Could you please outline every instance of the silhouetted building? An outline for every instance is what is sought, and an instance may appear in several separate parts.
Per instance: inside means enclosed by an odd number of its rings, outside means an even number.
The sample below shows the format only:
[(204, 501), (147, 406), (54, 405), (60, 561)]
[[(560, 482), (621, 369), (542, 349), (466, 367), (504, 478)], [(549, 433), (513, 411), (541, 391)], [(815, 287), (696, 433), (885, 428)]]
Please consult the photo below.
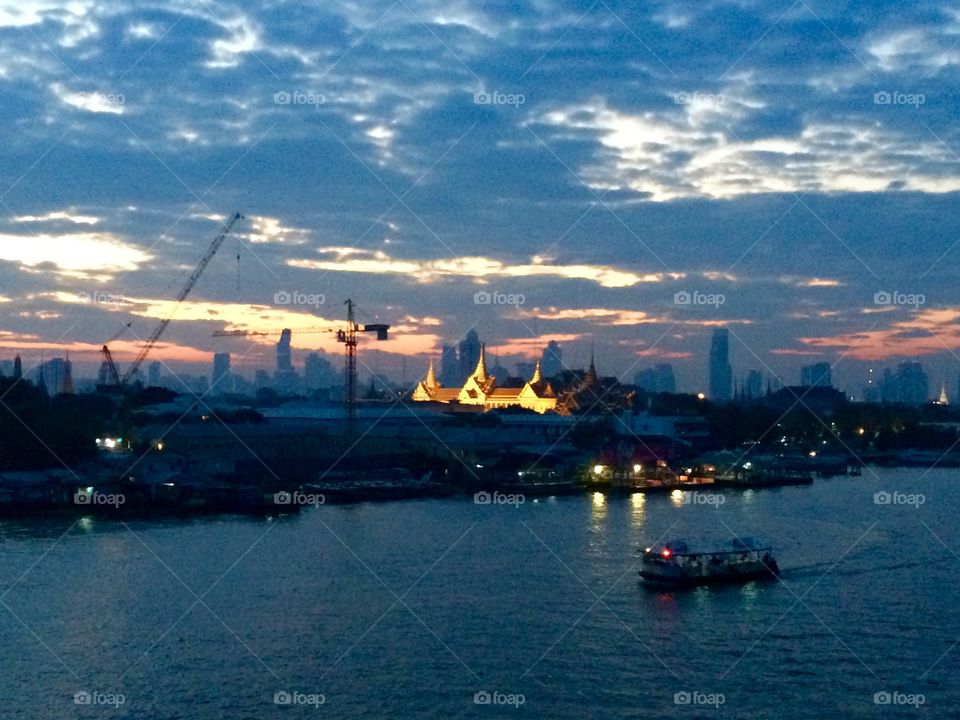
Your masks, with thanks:
[(889, 369), (885, 369), (880, 391), (882, 401), (886, 403), (900, 403), (914, 405), (925, 403), (929, 398), (929, 380), (920, 363), (915, 361), (899, 363), (895, 373)]
[(51, 395), (55, 395), (73, 392), (72, 381), (72, 365), (68, 359), (60, 358), (54, 358), (40, 364), (37, 369), (37, 386)]
[(148, 386), (160, 387), (162, 382), (162, 364), (156, 361), (151, 363), (148, 368)]
[(638, 371), (635, 375), (634, 384), (646, 391), (652, 393), (676, 393), (676, 383), (673, 369), (670, 364), (663, 363), (655, 366)]
[(285, 392), (295, 392), (298, 378), (292, 362), (292, 333), (290, 329), (283, 329), (277, 347), (277, 366), (275, 379), (276, 389)]
[(471, 375), (479, 360), (481, 352), (481, 344), (477, 332), (471, 329), (459, 344), (459, 352), (458, 363), (459, 371), (458, 384), (463, 382)]
[(564, 368), (562, 360), (562, 349), (556, 341), (551, 340), (543, 351), (541, 361), (541, 369), (542, 375), (546, 378), (554, 378), (560, 375)]
[(456, 347), (452, 345), (443, 345), (440, 362), (440, 379), (444, 386), (451, 387), (458, 384), (459, 378), (459, 367)]
[(229, 380), (231, 370), (230, 353), (215, 353), (213, 363), (212, 386), (224, 392), (228, 392), (231, 390)]
[(13, 377), (16, 381), (22, 378), (22, 362), (21, 358), (18, 354), (14, 360), (14, 364)]
[(335, 383), (336, 374), (333, 365), (324, 357), (320, 354), (315, 352), (307, 355), (304, 362), (304, 382), (307, 389), (311, 390), (315, 390), (329, 387)]
[(831, 374), (831, 365), (826, 362), (821, 362), (801, 367), (801, 386), (806, 387), (818, 386), (819, 387), (832, 387)]
[(709, 396), (712, 401), (719, 402), (729, 401), (731, 397), (732, 383), (732, 369), (729, 360), (729, 331), (725, 328), (714, 329), (711, 345), (709, 359)]
[(750, 369), (743, 384), (742, 393), (744, 399), (752, 400), (760, 397), (763, 393), (763, 377), (761, 372), (756, 369)]

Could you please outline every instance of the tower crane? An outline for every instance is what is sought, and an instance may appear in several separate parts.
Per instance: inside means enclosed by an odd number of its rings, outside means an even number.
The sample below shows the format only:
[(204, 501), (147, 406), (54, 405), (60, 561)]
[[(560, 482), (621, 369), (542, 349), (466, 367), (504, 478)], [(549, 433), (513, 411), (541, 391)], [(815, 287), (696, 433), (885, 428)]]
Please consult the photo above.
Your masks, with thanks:
[[(344, 344), (345, 352), (345, 380), (346, 388), (345, 397), (347, 408), (348, 434), (353, 437), (355, 429), (356, 404), (357, 396), (357, 356), (358, 334), (362, 332), (375, 332), (378, 341), (387, 340), (390, 325), (380, 323), (359, 325), (355, 320), (355, 304), (350, 298), (343, 303), (347, 306), (347, 322), (344, 328), (325, 328), (313, 327), (290, 331), (301, 333), (336, 333), (337, 341)], [(277, 334), (276, 331), (224, 330), (213, 333), (213, 337), (267, 336)]]
[(109, 381), (121, 386), (126, 385), (139, 368), (165, 331), (182, 303), (187, 298), (206, 268), (225, 240), (237, 222), (244, 218), (239, 212), (235, 212), (226, 222), (212, 242), (196, 267), (188, 278), (183, 288), (176, 297), (174, 306), (170, 314), (161, 321), (144, 343), (134, 361), (123, 376), (119, 376), (108, 347), (109, 342), (103, 346), (101, 352), (108, 369)]

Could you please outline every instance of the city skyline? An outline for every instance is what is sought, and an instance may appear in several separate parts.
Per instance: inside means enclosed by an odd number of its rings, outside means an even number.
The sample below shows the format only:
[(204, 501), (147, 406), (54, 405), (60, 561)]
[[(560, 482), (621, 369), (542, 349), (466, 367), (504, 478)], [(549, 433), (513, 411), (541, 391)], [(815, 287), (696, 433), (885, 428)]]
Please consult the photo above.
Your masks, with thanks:
[[(173, 311), (175, 292), (230, 211), (247, 214), (180, 309), (151, 358), (198, 369), (228, 351), (240, 369), (270, 366), (271, 339), (216, 340), (215, 330), (293, 328), (340, 323), (346, 297), (356, 299), (369, 320), (394, 324), (390, 345), (376, 348), (377, 366), (395, 376), (475, 328), (507, 363), (533, 360), (552, 339), (566, 346), (569, 363), (584, 366), (591, 346), (604, 353), (610, 372), (626, 376), (656, 362), (672, 362), (684, 387), (703, 383), (702, 347), (716, 326), (729, 327), (732, 363), (788, 379), (811, 362), (830, 362), (840, 385), (851, 385), (872, 366), (921, 358), (934, 380), (951, 383), (960, 371), (960, 310), (952, 291), (957, 253), (958, 131), (952, 119), (955, 13), (934, 4), (910, 7), (893, 26), (878, 14), (847, 13), (823, 3), (685, 8), (665, 3), (656, 13), (616, 3), (584, 8), (544, 3), (524, 11), (522, 33), (499, 10), (423, 0), (408, 7), (331, 4), (306, 25), (254, 8), (232, 8), (227, 19), (200, 7), (189, 11), (190, 23), (176, 25), (176, 12), (152, 14), (128, 3), (82, 3), (64, 15), (30, 2), (0, 14), (0, 36), (18, 49), (0, 54), (1, 78), (3, 117), (13, 132), (0, 172), (1, 355), (38, 362), (40, 352), (70, 354), (77, 369), (89, 374), (103, 342), (131, 323), (110, 345), (119, 363), (129, 363), (154, 325)], [(294, 335), (294, 350), (337, 352), (335, 338)], [(810, 50), (784, 59), (775, 49), (785, 43)], [(396, 38), (417, 37), (415, 52)]]

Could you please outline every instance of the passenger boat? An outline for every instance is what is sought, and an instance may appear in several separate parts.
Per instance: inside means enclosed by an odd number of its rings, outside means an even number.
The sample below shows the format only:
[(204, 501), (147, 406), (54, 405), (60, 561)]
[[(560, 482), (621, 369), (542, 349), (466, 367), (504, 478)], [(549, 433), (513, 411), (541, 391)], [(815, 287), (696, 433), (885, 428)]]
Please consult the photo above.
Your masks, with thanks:
[(734, 539), (730, 549), (723, 550), (695, 552), (690, 550), (686, 542), (677, 540), (644, 549), (640, 576), (649, 583), (672, 586), (692, 586), (715, 583), (745, 581), (753, 579), (773, 578), (779, 576), (779, 568), (770, 547), (756, 542), (751, 538)]

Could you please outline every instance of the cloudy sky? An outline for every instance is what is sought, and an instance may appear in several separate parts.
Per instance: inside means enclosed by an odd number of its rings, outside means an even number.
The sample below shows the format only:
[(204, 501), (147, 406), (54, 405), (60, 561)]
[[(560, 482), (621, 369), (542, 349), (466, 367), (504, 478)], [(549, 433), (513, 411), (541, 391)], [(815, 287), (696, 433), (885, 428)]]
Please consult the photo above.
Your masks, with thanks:
[[(315, 3), (269, 3), (0, 0), (0, 358), (19, 352), (27, 363), (68, 350), (82, 374), (94, 372), (99, 345), (134, 321), (111, 347), (124, 364), (163, 316), (227, 215), (238, 209), (245, 215), (174, 320), (155, 356), (187, 371), (205, 370), (214, 350), (229, 350), (244, 373), (272, 363), (272, 337), (213, 339), (214, 330), (334, 327), (349, 296), (358, 301), (361, 322), (389, 322), (397, 329), (388, 344), (364, 340), (364, 365), (410, 379), (424, 370), (428, 356), (474, 327), (509, 365), (557, 338), (571, 367), (582, 366), (594, 346), (602, 372), (630, 377), (638, 367), (672, 361), (686, 390), (705, 386), (705, 355), (713, 327), (728, 326), (736, 374), (753, 367), (795, 383), (801, 363), (836, 362), (835, 378), (857, 393), (866, 369), (921, 355), (937, 389), (943, 380), (953, 392), (960, 369), (958, 260), (960, 6), (939, 2), (712, 1), (531, 0), (525, 4), (455, 0), (327, 0)], [(308, 347), (340, 354), (333, 336), (311, 332), (294, 338), (299, 358)]]

